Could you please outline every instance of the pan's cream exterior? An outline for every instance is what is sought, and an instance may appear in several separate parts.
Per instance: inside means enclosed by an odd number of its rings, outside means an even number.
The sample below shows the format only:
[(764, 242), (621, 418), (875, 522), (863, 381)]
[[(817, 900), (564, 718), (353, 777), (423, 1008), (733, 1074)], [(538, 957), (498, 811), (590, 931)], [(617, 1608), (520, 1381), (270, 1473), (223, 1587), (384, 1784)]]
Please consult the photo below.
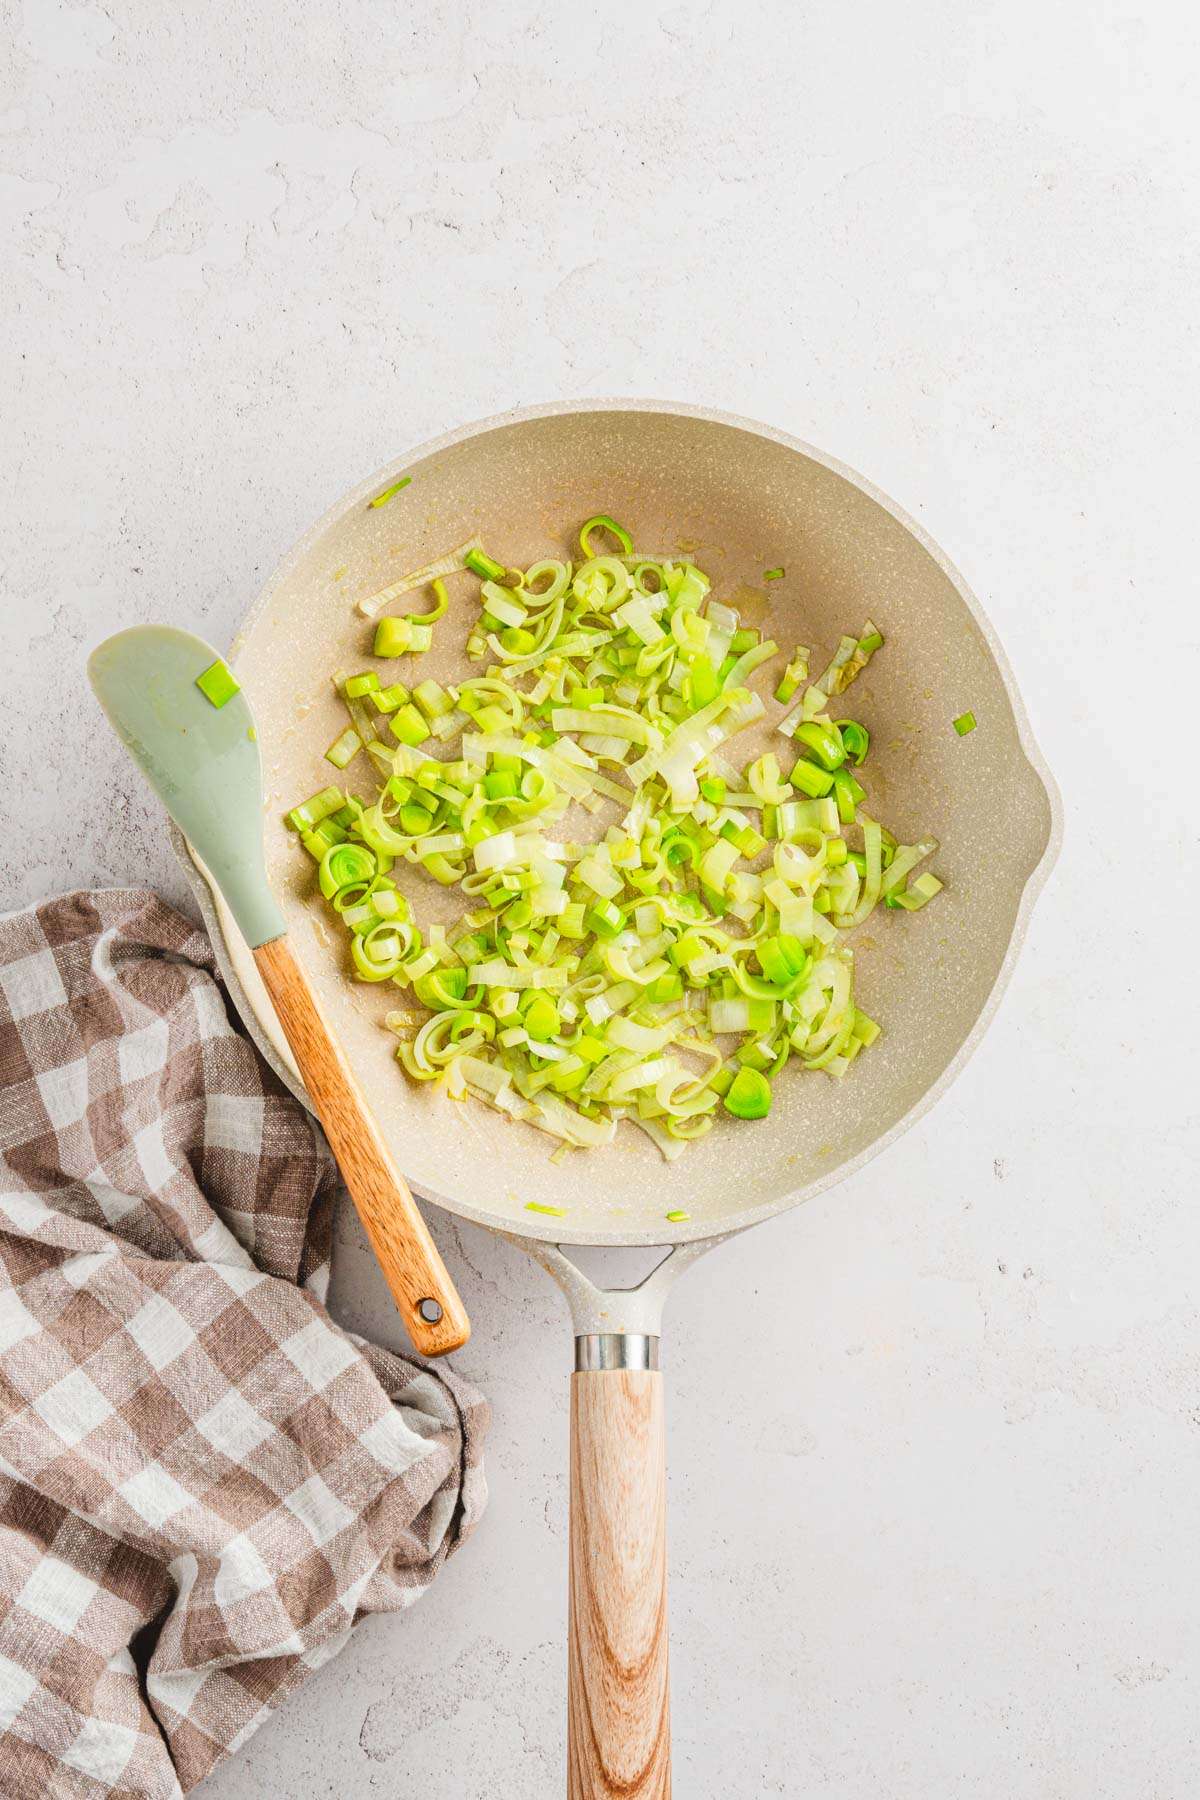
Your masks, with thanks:
[[(1002, 993), (1034, 899), (1056, 855), (1062, 825), (1055, 786), (1035, 746), (1000, 645), (960, 575), (914, 522), (854, 472), (786, 435), (741, 419), (659, 402), (618, 400), (525, 410), (469, 427), (412, 451), (359, 486), (297, 545), (254, 608), (233, 646), (237, 669), (257, 718), (264, 762), (266, 863), (297, 949), (402, 1167), (418, 1192), (461, 1215), (521, 1236), (545, 1238), (547, 1221), (526, 1202), (565, 1207), (552, 1233), (558, 1243), (682, 1243), (734, 1232), (822, 1190), (863, 1164), (932, 1104), (976, 1045)], [(854, 935), (861, 1001), (885, 1030), (842, 1084), (791, 1069), (777, 1084), (770, 1122), (748, 1128), (727, 1120), (672, 1166), (636, 1131), (622, 1127), (613, 1146), (550, 1164), (551, 1140), (475, 1105), (458, 1106), (402, 1078), (381, 1025), (388, 995), (345, 980), (343, 947), (281, 813), (329, 777), (321, 752), (340, 726), (329, 673), (365, 664), (372, 634), (353, 603), (473, 534), (512, 564), (570, 551), (571, 528), (599, 509), (621, 518), (648, 552), (690, 552), (712, 575), (718, 597), (731, 599), (784, 648), (809, 643), (817, 667), (842, 633), (873, 616), (888, 642), (844, 703), (873, 732), (866, 784), (882, 818), (902, 836), (931, 832), (942, 846), (932, 864), (948, 888), (922, 915), (879, 914)], [(294, 1088), (298, 1080), (250, 957), (220, 903), (201, 895), (232, 993), (262, 1047)], [(459, 667), (471, 584), (458, 582), (427, 665), (443, 678)], [(369, 509), (367, 499), (407, 472), (413, 483), (384, 508)], [(979, 729), (960, 740), (950, 722), (969, 707)], [(763, 569), (784, 566), (786, 579), (763, 585)], [(690, 1220), (668, 1226), (664, 1214), (679, 1207)]]

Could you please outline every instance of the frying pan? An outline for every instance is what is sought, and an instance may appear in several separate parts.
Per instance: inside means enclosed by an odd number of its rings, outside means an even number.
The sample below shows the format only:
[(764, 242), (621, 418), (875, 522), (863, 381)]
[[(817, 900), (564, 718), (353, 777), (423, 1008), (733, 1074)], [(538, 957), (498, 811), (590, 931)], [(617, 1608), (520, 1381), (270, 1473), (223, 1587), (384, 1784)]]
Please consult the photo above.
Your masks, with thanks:
[[(424, 1197), (526, 1245), (565, 1290), (577, 1344), (572, 1386), (568, 1766), (570, 1800), (660, 1800), (670, 1793), (663, 1398), (658, 1359), (663, 1299), (679, 1270), (724, 1238), (813, 1196), (859, 1168), (930, 1107), (974, 1049), (1007, 981), (1032, 903), (1056, 854), (1061, 820), (1055, 787), (1032, 741), (1002, 649), (965, 583), (923, 531), (878, 490), (832, 458), (763, 425), (682, 406), (625, 400), (528, 409), (471, 426), (420, 447), (349, 494), (291, 552), (242, 627), (232, 654), (258, 721), (264, 764), (268, 871), (300, 957), (401, 1168)], [(552, 1165), (548, 1138), (477, 1105), (458, 1106), (399, 1075), (381, 1021), (387, 998), (348, 981), (305, 859), (279, 824), (282, 811), (322, 784), (321, 750), (343, 723), (329, 674), (362, 665), (371, 633), (353, 603), (474, 535), (510, 565), (568, 553), (577, 523), (599, 510), (621, 519), (647, 554), (691, 554), (713, 577), (715, 591), (782, 645), (815, 645), (815, 663), (871, 615), (887, 642), (854, 687), (854, 710), (873, 734), (868, 788), (881, 816), (903, 841), (934, 835), (946, 890), (926, 913), (876, 915), (854, 935), (860, 996), (884, 1034), (843, 1083), (791, 1071), (777, 1083), (770, 1119), (753, 1125), (722, 1124), (670, 1166), (641, 1134), (621, 1129), (612, 1145)], [(264, 1052), (303, 1099), (300, 1082), (249, 953), (220, 902), (191, 871), (233, 997)], [(581, 1274), (566, 1251), (578, 1245), (662, 1245), (665, 1258), (638, 1288), (604, 1292)], [(459, 581), (423, 672), (447, 680), (458, 668), (473, 583)], [(404, 474), (412, 483), (381, 508), (366, 503)], [(744, 733), (738, 757), (757, 754), (771, 734)], [(978, 729), (959, 739), (950, 722), (969, 708)], [(786, 576), (764, 587), (763, 570), (783, 566)], [(549, 1224), (531, 1205), (565, 1209)]]

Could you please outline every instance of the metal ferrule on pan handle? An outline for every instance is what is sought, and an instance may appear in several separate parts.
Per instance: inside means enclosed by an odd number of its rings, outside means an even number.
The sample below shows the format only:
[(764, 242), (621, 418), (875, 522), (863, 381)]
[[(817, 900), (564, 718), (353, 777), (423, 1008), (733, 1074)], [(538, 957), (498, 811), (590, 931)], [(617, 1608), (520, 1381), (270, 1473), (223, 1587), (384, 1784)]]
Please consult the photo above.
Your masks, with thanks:
[(575, 1368), (577, 1372), (592, 1372), (616, 1370), (659, 1370), (660, 1337), (643, 1333), (582, 1333), (575, 1337)]

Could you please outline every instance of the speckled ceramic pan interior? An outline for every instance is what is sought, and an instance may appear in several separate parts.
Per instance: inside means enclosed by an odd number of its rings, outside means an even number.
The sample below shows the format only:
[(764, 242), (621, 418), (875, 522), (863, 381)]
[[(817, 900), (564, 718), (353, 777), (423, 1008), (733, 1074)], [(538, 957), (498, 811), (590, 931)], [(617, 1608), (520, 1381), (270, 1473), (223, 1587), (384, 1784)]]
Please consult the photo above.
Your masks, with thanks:
[[(567, 1209), (551, 1230), (559, 1243), (680, 1242), (737, 1229), (817, 1192), (862, 1162), (920, 1114), (969, 1052), (997, 999), (1034, 894), (1057, 846), (1057, 803), (994, 636), (961, 579), (919, 529), (858, 476), (803, 444), (748, 422), (657, 403), (623, 402), (534, 410), (475, 426), (423, 447), (379, 473), (335, 508), (292, 553), (248, 619), (235, 646), (236, 668), (256, 713), (264, 759), (267, 867), (300, 955), (404, 1171), (418, 1191), (461, 1214), (510, 1231), (544, 1237), (549, 1220), (525, 1209), (529, 1201)], [(577, 523), (600, 509), (621, 519), (648, 553), (688, 552), (713, 576), (715, 590), (789, 650), (797, 641), (815, 646), (814, 666), (870, 614), (887, 639), (847, 703), (873, 733), (867, 786), (880, 815), (902, 838), (931, 833), (942, 845), (932, 864), (947, 890), (921, 915), (879, 913), (854, 935), (861, 1002), (883, 1026), (883, 1036), (841, 1084), (791, 1068), (777, 1081), (771, 1118), (756, 1125), (726, 1120), (670, 1167), (642, 1134), (623, 1127), (612, 1146), (551, 1164), (552, 1140), (474, 1104), (457, 1105), (403, 1078), (381, 1023), (389, 994), (346, 980), (344, 946), (315, 890), (312, 864), (281, 824), (282, 811), (330, 779), (321, 753), (344, 719), (328, 677), (367, 664), (371, 633), (353, 603), (474, 534), (511, 565), (570, 553)], [(245, 948), (225, 915), (221, 948), (242, 1005), (286, 1072), (289, 1056)], [(452, 580), (452, 612), (439, 624), (427, 671), (446, 679), (456, 668), (477, 583)], [(365, 502), (403, 473), (412, 484), (380, 510)], [(969, 707), (979, 728), (959, 739), (950, 721)], [(418, 915), (428, 912), (424, 876), (409, 884)], [(764, 585), (762, 571), (779, 565), (786, 578)], [(665, 1225), (668, 1210), (686, 1209), (687, 1223)]]

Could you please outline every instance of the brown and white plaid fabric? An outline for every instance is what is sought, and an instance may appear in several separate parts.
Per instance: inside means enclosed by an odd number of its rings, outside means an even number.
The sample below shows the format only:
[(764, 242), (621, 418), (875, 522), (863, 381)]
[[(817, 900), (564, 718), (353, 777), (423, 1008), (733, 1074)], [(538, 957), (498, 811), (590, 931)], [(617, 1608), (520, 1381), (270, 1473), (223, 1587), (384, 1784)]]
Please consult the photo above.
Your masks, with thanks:
[(176, 1796), (192, 1788), (345, 1640), (357, 1617), (411, 1605), (479, 1516), (485, 1493), (478, 1448), (487, 1413), (479, 1394), (441, 1364), (435, 1373), (342, 1332), (324, 1311), (337, 1176), (319, 1131), (230, 1023), (204, 935), (148, 892), (115, 890), (71, 895), (0, 919), (0, 1792), (5, 1796)]

